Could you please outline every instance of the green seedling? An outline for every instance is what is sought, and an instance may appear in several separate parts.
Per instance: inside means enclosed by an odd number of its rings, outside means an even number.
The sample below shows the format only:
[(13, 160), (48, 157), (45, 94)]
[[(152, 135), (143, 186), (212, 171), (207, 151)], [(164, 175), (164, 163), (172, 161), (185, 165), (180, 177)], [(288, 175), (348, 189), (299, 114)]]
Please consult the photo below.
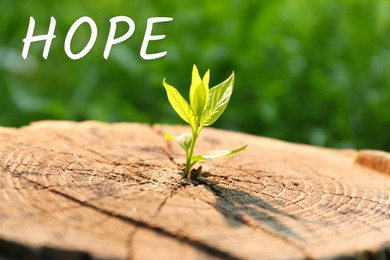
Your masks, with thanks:
[(186, 158), (186, 163), (183, 175), (184, 178), (196, 179), (200, 175), (201, 167), (196, 170), (191, 170), (194, 165), (200, 162), (220, 158), (224, 158), (235, 154), (245, 149), (247, 145), (241, 147), (235, 150), (212, 150), (200, 155), (193, 155), (196, 141), (203, 127), (212, 125), (221, 115), (226, 108), (230, 99), (233, 90), (234, 80), (234, 71), (228, 79), (210, 89), (209, 84), (210, 74), (209, 69), (201, 80), (197, 67), (194, 64), (192, 72), (192, 78), (189, 95), (190, 103), (187, 102), (180, 94), (177, 89), (167, 83), (163, 79), (163, 86), (165, 87), (169, 101), (176, 113), (186, 122), (191, 126), (192, 133), (184, 133), (175, 137), (167, 133), (165, 135), (165, 140), (174, 140), (182, 147), (185, 152)]

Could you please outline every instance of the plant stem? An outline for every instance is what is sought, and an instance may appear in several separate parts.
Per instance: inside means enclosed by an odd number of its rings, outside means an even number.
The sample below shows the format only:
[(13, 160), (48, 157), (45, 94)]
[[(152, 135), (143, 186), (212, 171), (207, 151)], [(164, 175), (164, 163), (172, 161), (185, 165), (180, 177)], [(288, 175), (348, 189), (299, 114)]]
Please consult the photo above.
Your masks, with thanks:
[(185, 171), (183, 176), (184, 178), (188, 178), (190, 177), (189, 175), (191, 168), (191, 164), (192, 164), (191, 160), (193, 155), (195, 144), (198, 137), (198, 129), (192, 129), (192, 139), (190, 147), (189, 153), (186, 154), (186, 166)]

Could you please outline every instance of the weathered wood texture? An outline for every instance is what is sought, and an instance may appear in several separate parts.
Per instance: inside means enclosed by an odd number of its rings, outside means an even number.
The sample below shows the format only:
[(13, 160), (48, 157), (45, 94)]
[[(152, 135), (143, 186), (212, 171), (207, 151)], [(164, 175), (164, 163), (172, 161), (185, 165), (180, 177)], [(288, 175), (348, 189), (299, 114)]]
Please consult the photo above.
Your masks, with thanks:
[(215, 129), (205, 129), (199, 140), (199, 150), (235, 148), (249, 143), (247, 150), (233, 157), (202, 163), (208, 175), (207, 181), (192, 183), (180, 179), (179, 164), (184, 161), (183, 154), (177, 145), (163, 140), (163, 133), (166, 129), (173, 135), (189, 129), (176, 126), (154, 126), (126, 123), (118, 124), (59, 122), (37, 122), (21, 129), (0, 128), (0, 258), (33, 259), (128, 259), (288, 259), (353, 257), (386, 259), (390, 257), (390, 157), (388, 153), (371, 151), (343, 151), (312, 147)]

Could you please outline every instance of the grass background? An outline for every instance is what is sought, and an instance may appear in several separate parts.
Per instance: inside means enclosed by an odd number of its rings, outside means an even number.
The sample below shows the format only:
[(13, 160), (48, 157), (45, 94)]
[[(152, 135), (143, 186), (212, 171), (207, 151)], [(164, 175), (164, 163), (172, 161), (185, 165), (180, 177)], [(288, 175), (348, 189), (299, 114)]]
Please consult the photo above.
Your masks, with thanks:
[[(0, 126), (20, 126), (36, 120), (49, 119), (120, 121), (132, 121), (154, 123), (183, 123), (175, 114), (168, 102), (161, 82), (164, 77), (183, 94), (188, 94), (192, 64), (197, 64), (201, 74), (211, 68), (211, 85), (215, 85), (229, 76), (233, 69), (236, 74), (235, 89), (229, 106), (224, 114), (214, 126), (297, 142), (341, 148), (370, 148), (390, 151), (390, 3), (384, 0), (299, 0), (281, 1), (247, 0), (152, 1), (142, 0), (122, 1), (98, 0), (36, 1), (0, 0)], [(80, 60), (71, 60), (65, 54), (63, 45), (68, 29), (81, 16), (90, 16), (98, 26), (98, 39), (90, 53)], [(103, 59), (103, 52), (108, 34), (110, 18), (119, 15), (131, 16), (136, 25), (136, 31), (129, 40), (113, 47), (108, 61)], [(57, 20), (55, 35), (47, 61), (42, 58), (43, 43), (32, 43), (27, 61), (22, 59), (21, 55), (30, 15), (36, 19), (35, 35), (47, 32), (51, 15)], [(169, 51), (166, 57), (145, 62), (139, 55), (147, 18), (165, 16), (175, 18), (172, 22), (156, 24), (152, 34), (167, 34), (166, 39), (150, 43), (149, 52)], [(72, 49), (75, 53), (84, 47), (89, 38), (89, 26), (83, 25), (73, 38)], [(126, 26), (118, 26), (118, 35), (127, 30)]]

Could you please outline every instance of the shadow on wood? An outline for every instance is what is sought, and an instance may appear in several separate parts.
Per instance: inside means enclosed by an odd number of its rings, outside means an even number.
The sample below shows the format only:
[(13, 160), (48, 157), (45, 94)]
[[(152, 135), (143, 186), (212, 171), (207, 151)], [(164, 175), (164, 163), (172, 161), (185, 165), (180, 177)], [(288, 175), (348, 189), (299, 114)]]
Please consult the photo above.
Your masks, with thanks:
[[(216, 183), (205, 180), (199, 182), (207, 186), (216, 197), (215, 206), (220, 213), (225, 216), (228, 223), (231, 227), (235, 227), (239, 225), (252, 225), (250, 219), (257, 221), (258, 223), (254, 223), (254, 226), (266, 225), (274, 231), (281, 234), (281, 236), (288, 237), (292, 237), (296, 239), (301, 239), (298, 234), (295, 233), (281, 222), (270, 214), (277, 215), (290, 218), (297, 221), (305, 221), (293, 215), (291, 215), (281, 211), (262, 199), (246, 192), (234, 189), (225, 188), (217, 185)], [(238, 221), (229, 221), (233, 219)]]

